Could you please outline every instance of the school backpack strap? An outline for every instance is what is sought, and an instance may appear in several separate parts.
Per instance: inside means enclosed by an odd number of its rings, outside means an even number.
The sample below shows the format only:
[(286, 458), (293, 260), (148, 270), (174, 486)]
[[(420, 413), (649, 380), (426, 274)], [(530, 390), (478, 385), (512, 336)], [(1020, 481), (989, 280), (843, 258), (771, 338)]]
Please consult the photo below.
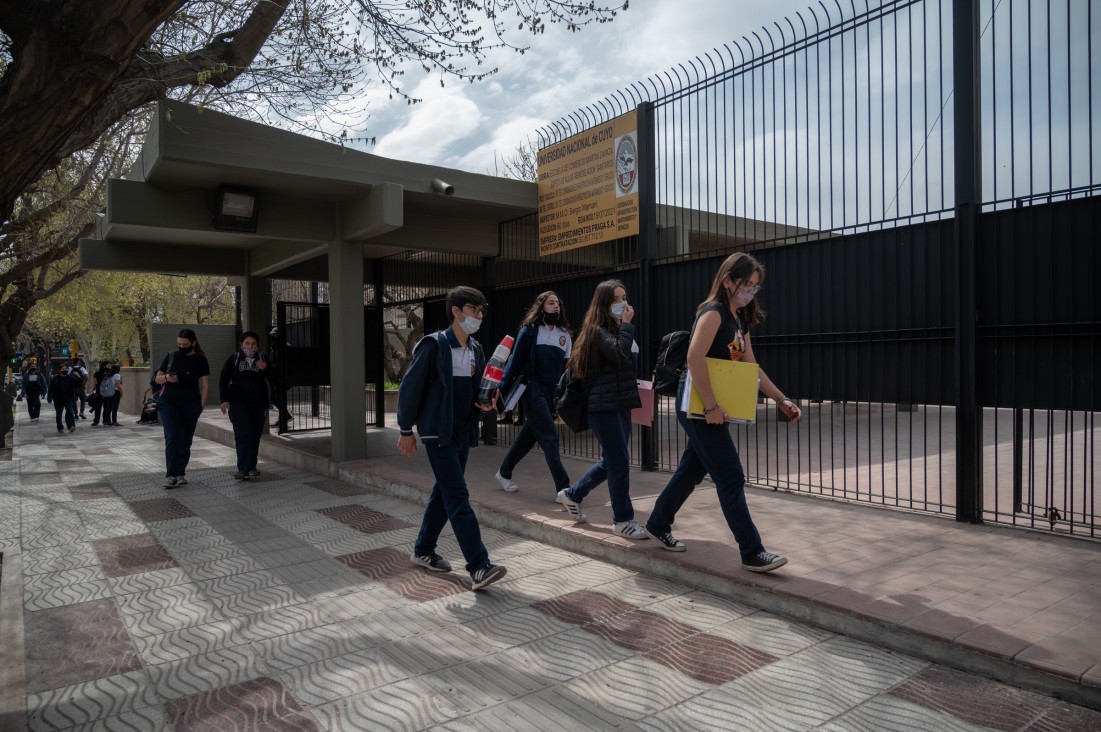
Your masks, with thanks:
[(653, 391), (660, 395), (667, 396), (675, 396), (677, 391), (680, 380), (687, 367), (687, 355), (691, 337), (689, 331), (679, 330), (667, 334), (661, 339), (653, 373)]

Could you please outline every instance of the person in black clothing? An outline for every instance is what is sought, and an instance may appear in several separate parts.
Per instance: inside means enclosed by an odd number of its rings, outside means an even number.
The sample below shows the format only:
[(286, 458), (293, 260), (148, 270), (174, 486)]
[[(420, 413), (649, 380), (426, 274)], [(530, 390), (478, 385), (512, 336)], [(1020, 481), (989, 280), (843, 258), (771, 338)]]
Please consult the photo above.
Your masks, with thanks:
[(31, 422), (38, 422), (40, 414), (41, 400), (44, 390), (45, 379), (38, 369), (37, 364), (31, 364), (22, 381), (22, 390), (27, 402), (28, 412)]
[(163, 359), (154, 377), (154, 382), (165, 387), (158, 403), (159, 415), (165, 435), (166, 449), (166, 477), (163, 488), (171, 489), (188, 483), (185, 474), (190, 458), (193, 438), (209, 389), (209, 364), (193, 330), (183, 328), (177, 335), (177, 351), (167, 354)]
[(79, 411), (78, 413), (74, 402), (74, 416), (80, 419), (86, 419), (85, 415), (87, 400), (86, 387), (87, 379), (89, 374), (84, 361), (82, 352), (72, 358), (70, 372), (72, 377), (80, 382), (80, 388), (76, 389), (75, 397), (79, 402)]
[(222, 368), (219, 385), (220, 405), (221, 412), (228, 415), (233, 426), (237, 458), (236, 472), (232, 475), (235, 479), (246, 480), (259, 476), (257, 469), (258, 451), (265, 424), (268, 405), (268, 386), (274, 371), (270, 369), (266, 358), (259, 350), (259, 337), (255, 332), (247, 331), (240, 336), (240, 349), (229, 357)]
[[(54, 404), (58, 434), (63, 434), (66, 426), (70, 433), (75, 432), (75, 413), (76, 393), (81, 383), (72, 377), (68, 364), (64, 363), (59, 366), (58, 372), (51, 380), (47, 393), (47, 402)], [(62, 420), (64, 414), (64, 427)]]
[(92, 374), (93, 384), (93, 388), (91, 397), (89, 404), (92, 410), (93, 418), (92, 426), (98, 426), (101, 422), (101, 417), (103, 412), (105, 399), (101, 393), (101, 388), (103, 381), (111, 376), (112, 370), (112, 365), (106, 361), (102, 361), (98, 369)]
[(283, 349), (287, 344), (280, 340), (278, 327), (273, 327), (269, 333), (269, 344), (268, 363), (272, 371), (269, 381), (271, 403), (278, 411), (278, 425), (281, 432), (285, 432), (289, 421), (293, 420), (293, 416), (289, 411), (286, 405), (287, 398), (286, 393), (281, 387), (277, 378), (278, 370), (285, 367), (283, 356)]
[[(744, 471), (730, 432), (726, 414), (716, 400), (706, 365), (707, 357), (756, 363), (749, 330), (763, 319), (765, 313), (756, 299), (764, 278), (764, 267), (748, 253), (739, 252), (729, 256), (718, 269), (707, 297), (698, 307), (687, 356), (687, 366), (695, 389), (703, 401), (705, 420), (691, 419), (678, 408), (677, 417), (687, 436), (687, 444), (676, 470), (657, 500), (646, 526), (647, 533), (669, 551), (686, 551), (686, 545), (671, 534), (677, 512), (708, 473), (714, 480), (721, 510), (738, 545), (744, 570), (766, 573), (787, 564), (787, 558), (766, 550), (746, 504)], [(791, 423), (803, 417), (800, 408), (777, 387), (762, 369), (759, 373), (760, 392), (773, 400)], [(676, 403), (680, 404), (686, 384), (682, 376)]]

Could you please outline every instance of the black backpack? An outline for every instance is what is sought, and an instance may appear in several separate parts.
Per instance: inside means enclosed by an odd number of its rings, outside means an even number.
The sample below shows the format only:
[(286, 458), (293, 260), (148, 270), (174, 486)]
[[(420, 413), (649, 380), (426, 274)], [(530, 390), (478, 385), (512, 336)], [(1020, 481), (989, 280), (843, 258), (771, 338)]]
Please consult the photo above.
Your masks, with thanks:
[(687, 356), (690, 340), (690, 331), (681, 330), (669, 333), (662, 337), (660, 344), (653, 374), (653, 389), (657, 394), (665, 396), (676, 396), (679, 381), (687, 366)]

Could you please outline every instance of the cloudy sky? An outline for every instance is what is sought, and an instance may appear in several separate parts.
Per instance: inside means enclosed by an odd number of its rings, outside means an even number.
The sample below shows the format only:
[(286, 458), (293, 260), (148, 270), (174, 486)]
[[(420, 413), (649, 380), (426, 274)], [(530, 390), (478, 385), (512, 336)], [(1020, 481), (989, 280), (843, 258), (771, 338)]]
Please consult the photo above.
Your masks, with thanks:
[(354, 134), (377, 137), (377, 144), (370, 152), (394, 158), (442, 165), (480, 173), (494, 173), (498, 167), (494, 160), (513, 154), (517, 146), (529, 139), (537, 143), (537, 129), (579, 108), (599, 100), (625, 86), (648, 77), (764, 26), (783, 21), (809, 6), (810, 0), (632, 0), (628, 11), (609, 24), (592, 25), (575, 34), (553, 25), (540, 37), (509, 36), (513, 42), (531, 46), (524, 56), (505, 50), (490, 55), (487, 66), (500, 68), (497, 75), (476, 84), (450, 81), (441, 89), (438, 76), (425, 76), (418, 70), (411, 70), (406, 78), (412, 96), (425, 99), (413, 107), (400, 100), (389, 100), (380, 85), (369, 94), (369, 127)]

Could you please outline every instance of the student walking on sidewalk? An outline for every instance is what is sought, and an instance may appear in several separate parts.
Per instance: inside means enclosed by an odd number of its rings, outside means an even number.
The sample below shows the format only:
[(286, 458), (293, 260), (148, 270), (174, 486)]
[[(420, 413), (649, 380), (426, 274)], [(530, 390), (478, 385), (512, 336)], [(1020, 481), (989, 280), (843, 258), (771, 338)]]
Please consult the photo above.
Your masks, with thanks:
[[(677, 417), (686, 434), (688, 442), (675, 472), (659, 497), (646, 526), (646, 532), (669, 551), (685, 551), (686, 545), (672, 535), (671, 528), (678, 511), (704, 477), (709, 474), (715, 483), (721, 509), (739, 547), (743, 568), (756, 572), (767, 572), (785, 565), (788, 559), (766, 550), (748, 509), (744, 493), (745, 479), (742, 464), (730, 433), (726, 412), (717, 404), (704, 358), (727, 358), (756, 364), (749, 331), (764, 318), (764, 312), (756, 298), (764, 279), (764, 267), (749, 254), (739, 252), (728, 257), (717, 271), (707, 298), (698, 306), (688, 349), (687, 364), (693, 384), (704, 404), (705, 420), (691, 419), (678, 408)], [(774, 400), (792, 423), (803, 416), (798, 406), (773, 383), (762, 369), (759, 373), (760, 391)], [(676, 403), (680, 405), (685, 383), (682, 375)]]
[(32, 363), (22, 381), (22, 389), (26, 400), (29, 418), (32, 423), (38, 422), (40, 415), (41, 401), (44, 391), (44, 376), (39, 372), (37, 364)]
[(267, 360), (259, 350), (259, 337), (255, 332), (247, 331), (242, 333), (239, 341), (240, 349), (228, 358), (221, 371), (219, 385), (220, 412), (229, 416), (233, 429), (237, 457), (236, 470), (232, 476), (238, 480), (246, 480), (260, 476), (257, 467), (259, 446), (264, 430), (268, 410), (269, 386), (273, 372), (268, 366)]
[(635, 521), (633, 507), (629, 494), (631, 411), (641, 405), (637, 384), (635, 362), (637, 351), (633, 321), (634, 309), (628, 304), (625, 286), (619, 280), (607, 280), (597, 286), (580, 330), (568, 366), (573, 376), (583, 380), (588, 412), (588, 423), (601, 447), (601, 457), (574, 486), (559, 491), (557, 499), (577, 523), (588, 520), (579, 505), (590, 492), (606, 479), (612, 504), (613, 533), (632, 539), (649, 539), (644, 529)]
[(478, 385), (485, 366), (485, 357), (481, 346), (472, 336), (479, 328), (486, 311), (486, 298), (478, 289), (460, 286), (450, 291), (446, 299), (450, 327), (422, 338), (414, 348), (411, 362), (399, 386), (397, 417), (400, 431), (397, 447), (404, 456), (411, 456), (418, 447), (412, 430), (415, 425), (425, 449), (435, 480), (411, 558), (412, 562), (434, 572), (449, 572), (452, 565), (436, 552), (438, 539), (445, 525), (450, 522), (472, 580), (472, 590), (480, 590), (506, 575), (506, 568), (491, 563), (481, 537), (478, 521), (469, 501), (469, 494), (464, 475), (470, 448), (477, 445), (480, 418), (495, 409), (495, 402), (487, 407), (476, 402)]
[(118, 426), (117, 419), (118, 410), (122, 395), (122, 380), (119, 366), (115, 364), (108, 364), (105, 368), (105, 372), (99, 387), (99, 392), (103, 398), (102, 405), (102, 422), (104, 426)]
[(556, 293), (548, 291), (539, 295), (521, 322), (512, 356), (506, 367), (500, 391), (505, 395), (519, 378), (525, 379), (527, 386), (520, 399), (526, 416), (524, 424), (494, 477), (506, 492), (516, 492), (520, 488), (511, 480), (515, 466), (539, 443), (555, 485), (555, 493), (569, 487), (570, 481), (560, 457), (558, 428), (554, 421), (553, 394), (572, 351), (572, 338), (569, 331), (569, 324), (561, 310), (561, 303)]
[(75, 432), (75, 415), (76, 393), (81, 384), (72, 377), (68, 363), (62, 363), (59, 367), (57, 374), (51, 379), (47, 392), (47, 403), (53, 403), (55, 409), (57, 430), (59, 434), (63, 434), (66, 426), (70, 433)]
[(159, 415), (165, 435), (166, 451), (166, 477), (163, 488), (171, 489), (188, 483), (185, 474), (190, 459), (192, 442), (199, 418), (208, 395), (210, 368), (194, 331), (190, 329), (182, 329), (177, 336), (177, 351), (169, 353), (163, 358), (154, 378), (155, 383), (164, 386), (164, 391), (158, 403)]

